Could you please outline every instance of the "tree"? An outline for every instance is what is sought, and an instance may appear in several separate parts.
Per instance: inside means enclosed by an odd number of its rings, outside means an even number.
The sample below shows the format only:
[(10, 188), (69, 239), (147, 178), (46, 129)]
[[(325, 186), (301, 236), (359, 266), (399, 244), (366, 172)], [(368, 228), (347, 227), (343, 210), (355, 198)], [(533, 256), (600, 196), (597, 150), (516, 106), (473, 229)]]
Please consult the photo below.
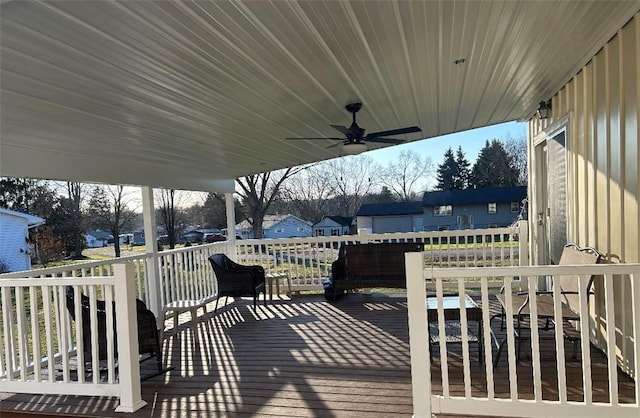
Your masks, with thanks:
[(173, 189), (162, 189), (157, 191), (155, 198), (156, 202), (156, 215), (157, 223), (164, 228), (168, 237), (169, 247), (170, 249), (174, 249), (178, 239), (179, 225), (183, 217), (180, 209), (178, 205), (181, 199), (181, 193)]
[(477, 160), (473, 167), (471, 177), (471, 185), (475, 188), (498, 187), (515, 186), (518, 182), (518, 171), (514, 166), (512, 158), (507, 152), (499, 140), (495, 139), (490, 142), (487, 140), (485, 146), (481, 150)]
[(471, 175), (470, 164), (465, 155), (463, 151), (461, 146), (459, 146), (456, 152), (456, 160), (455, 160), (457, 172), (454, 179), (454, 189), (468, 189)]
[(49, 183), (41, 180), (5, 177), (0, 179), (0, 206), (12, 210), (26, 213), (48, 219), (58, 203), (56, 193), (49, 188)]
[(84, 199), (85, 187), (82, 183), (76, 182), (66, 182), (65, 186), (66, 196), (60, 199), (60, 205), (65, 215), (62, 225), (61, 225), (70, 239), (70, 249), (73, 254), (73, 258), (78, 259), (82, 258), (82, 251), (84, 247), (84, 234), (86, 230), (82, 205)]
[(364, 199), (370, 192), (374, 186), (372, 182), (373, 173), (380, 170), (367, 155), (359, 155), (332, 160), (327, 163), (331, 173), (327, 187), (334, 189), (337, 215), (344, 216), (355, 216)]
[(444, 155), (444, 159), (443, 163), (438, 166), (437, 171), (437, 179), (436, 190), (447, 190), (455, 188), (457, 171), (458, 173), (457, 165), (452, 148), (449, 148)]
[(240, 189), (237, 193), (241, 196), (246, 212), (247, 218), (252, 226), (254, 238), (262, 238), (262, 223), (271, 205), (279, 194), (282, 185), (286, 179), (307, 168), (307, 166), (299, 166), (276, 171), (256, 174), (237, 179), (236, 182)]
[(525, 135), (514, 137), (508, 135), (503, 140), (504, 147), (511, 158), (514, 166), (517, 169), (518, 173), (517, 185), (527, 185), (528, 181), (528, 160), (527, 139)]
[(380, 203), (388, 203), (395, 202), (396, 200), (393, 193), (391, 191), (387, 186), (382, 186), (379, 192), (375, 193), (370, 193), (363, 199), (363, 203), (371, 204)]
[[(202, 220), (199, 224), (206, 228), (215, 228), (222, 229), (227, 227), (226, 200), (225, 194), (221, 193), (208, 193), (201, 210)], [(243, 206), (239, 199), (234, 198), (234, 205), (236, 222), (243, 220)]]
[(136, 217), (135, 211), (129, 207), (132, 203), (132, 199), (130, 199), (123, 186), (96, 186), (93, 190), (89, 203), (89, 208), (87, 212), (87, 216), (91, 223), (95, 228), (106, 229), (114, 236), (114, 247), (115, 257), (120, 257), (121, 253), (119, 238), (120, 232), (127, 228), (133, 228), (133, 222)]
[(398, 159), (390, 163), (387, 167), (380, 171), (379, 182), (390, 190), (401, 201), (415, 201), (417, 195), (425, 189), (424, 182), (426, 178), (432, 175), (433, 169), (433, 165), (430, 158), (426, 157), (423, 159), (415, 152), (411, 150), (404, 150), (400, 154)]
[(330, 200), (334, 193), (330, 180), (332, 174), (327, 163), (322, 163), (310, 167), (306, 170), (291, 177), (283, 184), (282, 191), (283, 200), (287, 201), (291, 206), (291, 212), (300, 218), (315, 223), (319, 221), (328, 214), (329, 210)]

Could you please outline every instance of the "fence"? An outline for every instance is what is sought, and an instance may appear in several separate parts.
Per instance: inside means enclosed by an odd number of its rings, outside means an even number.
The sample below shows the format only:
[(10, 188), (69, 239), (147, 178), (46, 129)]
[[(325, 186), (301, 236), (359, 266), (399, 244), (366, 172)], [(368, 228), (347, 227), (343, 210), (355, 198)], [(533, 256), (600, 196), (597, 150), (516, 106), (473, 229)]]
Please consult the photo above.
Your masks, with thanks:
[[(115, 396), (121, 398), (117, 412), (133, 412), (146, 404), (141, 398), (139, 372), (134, 290), (134, 263), (113, 266), (114, 276), (26, 278), (0, 278), (0, 294), (2, 301), (0, 352), (0, 390), (7, 392)], [(67, 305), (67, 286), (73, 286), (76, 297), (81, 291), (90, 298), (90, 341), (84, 336), (79, 302), (72, 308)], [(106, 332), (98, 332), (97, 297), (104, 298), (106, 310)], [(98, 334), (105, 339), (106, 359), (99, 352)], [(116, 348), (118, 368), (131, 373), (116, 374)], [(71, 313), (69, 309), (75, 309), (73, 314), (77, 321), (71, 321)], [(119, 308), (115, 311), (112, 302)]]
[[(640, 310), (640, 264), (573, 266), (538, 266), (479, 268), (425, 269), (421, 254), (407, 254), (408, 303), (414, 412), (414, 417), (431, 417), (431, 413), (442, 414), (467, 414), (493, 416), (535, 417), (539, 416), (636, 417), (640, 415), (640, 342), (640, 321), (637, 314)], [(454, 309), (459, 326), (462, 349), (462, 394), (454, 396), (450, 380), (450, 364), (455, 361), (448, 349), (449, 343), (439, 344), (440, 367), (430, 359), (431, 327), (427, 326), (431, 312), (426, 309), (427, 298), (426, 285), (429, 281), (435, 284), (437, 301), (442, 301), (447, 287), (455, 289), (460, 306), (464, 306), (468, 283), (480, 283), (479, 299), (481, 322), (485, 325), (478, 337), (483, 343), (484, 376), (483, 381), (471, 380), (472, 371), (469, 344), (473, 337), (468, 331), (469, 321), (467, 309)], [(543, 398), (540, 336), (543, 330), (537, 309), (539, 296), (536, 287), (538, 277), (548, 277), (552, 284), (557, 276), (576, 276), (580, 287), (578, 320), (573, 321), (579, 333), (581, 387), (567, 387), (568, 369), (563, 335), (566, 322), (562, 316), (562, 296), (558, 286), (553, 288), (553, 316), (549, 330), (555, 338), (555, 367), (544, 372), (551, 373), (557, 366), (557, 399)], [(531, 334), (527, 340), (531, 350), (531, 381), (527, 381), (529, 374), (518, 375), (518, 342), (523, 343), (512, 320), (506, 320), (505, 338), (502, 342), (507, 361), (508, 396), (504, 398), (496, 396), (496, 385), (505, 382), (496, 376), (493, 364), (498, 352), (490, 326), (492, 311), (488, 283), (497, 279), (505, 285), (505, 318), (513, 318), (515, 313), (512, 303), (512, 282), (515, 277), (527, 278), (526, 293), (529, 297), (530, 311), (528, 319)], [(594, 401), (591, 348), (598, 339), (593, 325), (594, 315), (599, 315), (598, 322), (603, 329), (605, 343), (600, 348), (606, 356), (606, 374), (605, 391), (608, 387), (608, 401)], [(594, 313), (587, 301), (587, 283), (591, 275), (601, 275), (603, 290), (600, 303), (604, 308), (602, 313)], [(618, 366), (636, 380), (631, 402), (621, 403), (619, 397)], [(450, 316), (446, 312), (442, 303), (438, 302), (434, 334), (442, 341), (446, 341)], [(533, 399), (522, 399), (518, 388), (523, 385), (533, 385)], [(440, 376), (442, 389), (440, 394), (434, 393), (432, 375)], [(614, 297), (614, 288), (627, 288), (628, 298)], [(578, 390), (582, 395), (582, 401), (570, 401), (568, 397), (569, 390), (573, 394)], [(479, 386), (487, 389), (481, 396), (471, 390)]]

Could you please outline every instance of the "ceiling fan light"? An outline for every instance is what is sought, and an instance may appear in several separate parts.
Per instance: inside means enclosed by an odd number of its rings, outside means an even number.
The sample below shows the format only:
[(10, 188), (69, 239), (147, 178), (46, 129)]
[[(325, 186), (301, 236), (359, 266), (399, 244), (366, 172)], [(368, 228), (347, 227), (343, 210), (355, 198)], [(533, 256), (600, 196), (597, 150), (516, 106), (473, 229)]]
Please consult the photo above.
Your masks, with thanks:
[(359, 142), (357, 143), (350, 143), (342, 145), (342, 153), (345, 155), (355, 155), (359, 154), (368, 150), (367, 144)]

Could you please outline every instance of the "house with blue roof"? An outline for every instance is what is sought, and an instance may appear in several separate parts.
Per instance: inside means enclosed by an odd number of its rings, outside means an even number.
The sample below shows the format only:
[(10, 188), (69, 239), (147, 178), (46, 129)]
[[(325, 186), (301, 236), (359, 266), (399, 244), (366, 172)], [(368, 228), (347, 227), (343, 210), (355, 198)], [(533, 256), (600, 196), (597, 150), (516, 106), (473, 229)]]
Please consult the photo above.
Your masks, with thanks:
[(368, 204), (362, 204), (356, 215), (357, 229), (365, 229), (370, 233), (414, 232), (423, 230), (423, 209), (420, 201), (412, 201), (408, 202), (399, 202)]
[(313, 236), (339, 236), (353, 234), (355, 228), (354, 221), (354, 217), (336, 216), (325, 216), (317, 223), (313, 225)]
[(527, 196), (527, 186), (516, 186), (514, 187), (506, 187), (458, 190), (449, 190), (426, 192), (423, 197), (422, 204), (424, 211), (424, 231), (472, 229), (477, 229), (509, 226), (517, 219), (521, 211), (524, 200)]
[(527, 196), (527, 186), (516, 186), (506, 187), (425, 192), (422, 201), (375, 204), (362, 205), (357, 213), (357, 229), (363, 228), (372, 233), (411, 232), (493, 228), (509, 226), (518, 218), (522, 209), (524, 200)]
[[(281, 215), (265, 215), (262, 225), (263, 234), (263, 238), (282, 238), (305, 237), (311, 236), (312, 230), (312, 223), (301, 219), (291, 214)], [(236, 234), (242, 239), (253, 239), (253, 229), (251, 224), (247, 219), (236, 225)]]

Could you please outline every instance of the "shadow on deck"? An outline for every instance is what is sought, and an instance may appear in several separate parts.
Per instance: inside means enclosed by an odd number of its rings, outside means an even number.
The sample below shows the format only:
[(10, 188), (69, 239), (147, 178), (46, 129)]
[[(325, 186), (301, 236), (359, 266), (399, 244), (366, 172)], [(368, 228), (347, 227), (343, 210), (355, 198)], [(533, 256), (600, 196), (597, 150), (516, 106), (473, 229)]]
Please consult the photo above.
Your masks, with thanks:
[[(180, 324), (178, 332), (166, 335), (164, 346), (168, 365), (176, 367), (170, 373), (142, 382), (142, 396), (148, 405), (133, 414), (116, 414), (117, 399), (76, 396), (15, 394), (0, 393), (0, 417), (36, 415), (161, 417), (208, 416), (223, 417), (286, 416), (309, 417), (411, 417), (412, 401), (406, 299), (405, 294), (352, 294), (332, 305), (319, 296), (298, 296), (291, 300), (276, 300), (254, 313), (249, 300), (240, 300), (218, 309), (218, 314), (205, 321), (201, 316), (199, 326), (199, 344), (195, 342), (188, 322)], [(553, 345), (546, 346), (551, 351), (543, 356), (543, 392), (545, 399), (557, 398), (556, 364), (546, 359), (553, 357)], [(452, 345), (448, 371), (452, 394), (465, 393), (458, 346)], [(605, 357), (593, 352), (594, 397), (608, 397)], [(567, 361), (570, 399), (580, 400), (582, 381), (580, 362)], [(523, 360), (518, 369), (518, 390), (522, 398), (533, 398), (530, 361)], [(505, 355), (495, 373), (496, 396), (508, 398), (509, 392)], [(485, 367), (472, 367), (473, 395), (482, 396), (486, 393)], [(633, 402), (634, 381), (620, 373), (620, 402)], [(436, 354), (432, 370), (435, 393), (440, 390), (439, 362)], [(472, 361), (477, 365), (477, 351), (472, 347)]]

